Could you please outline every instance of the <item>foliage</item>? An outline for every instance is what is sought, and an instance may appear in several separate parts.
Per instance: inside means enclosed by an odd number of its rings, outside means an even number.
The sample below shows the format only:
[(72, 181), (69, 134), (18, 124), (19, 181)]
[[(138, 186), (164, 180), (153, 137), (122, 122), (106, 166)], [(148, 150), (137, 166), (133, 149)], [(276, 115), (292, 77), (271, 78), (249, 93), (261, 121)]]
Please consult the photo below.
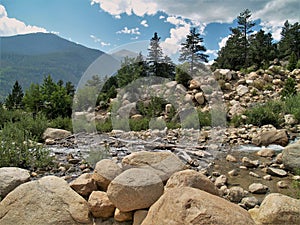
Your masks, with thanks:
[(60, 116), (50, 121), (49, 126), (53, 128), (63, 129), (65, 130), (72, 131), (73, 129), (72, 125), (72, 121), (71, 118), (66, 117), (62, 117)]
[(288, 97), (293, 96), (297, 94), (296, 85), (297, 85), (296, 81), (292, 78), (290, 78), (290, 77), (286, 79), (285, 84), (280, 94), (281, 94), (281, 98), (284, 99)]
[(196, 28), (192, 28), (189, 33), (186, 37), (186, 41), (180, 45), (183, 47), (181, 47), (179, 61), (184, 62), (188, 62), (190, 66), (189, 71), (189, 73), (192, 77), (195, 73), (195, 67), (197, 67), (198, 66), (200, 62), (208, 62), (208, 55), (201, 53), (206, 51), (206, 48), (202, 45), (200, 44), (203, 42), (203, 38), (200, 37), (200, 33), (196, 32)]
[(145, 130), (149, 129), (149, 125), (150, 119), (148, 118), (143, 118), (139, 120), (131, 119), (129, 120), (130, 130), (134, 131), (138, 131)]
[(289, 58), (289, 61), (287, 67), (288, 70), (293, 71), (295, 68), (296, 70), (297, 62), (297, 57), (295, 53), (296, 52), (292, 52), (292, 53)]
[(187, 63), (183, 63), (185, 64), (178, 65), (175, 70), (176, 71), (175, 80), (176, 80), (178, 84), (182, 84), (184, 87), (188, 88), (189, 84), (189, 81), (193, 79), (192, 78), (188, 72), (188, 65)]
[[(164, 110), (167, 103), (165, 100), (159, 97), (153, 96), (150, 99), (150, 101), (139, 101), (137, 104), (137, 109), (140, 113), (142, 115), (149, 118), (160, 116), (161, 114)], [(146, 104), (144, 103), (147, 102)]]
[(299, 22), (293, 23), (295, 24), (290, 24), (287, 19), (282, 28), (281, 35), (281, 39), (279, 43), (279, 48), (280, 58), (285, 59), (287, 59), (294, 52), (295, 54), (297, 59), (300, 59), (300, 26)]
[(18, 81), (16, 81), (12, 89), (12, 91), (7, 97), (5, 101), (5, 105), (7, 109), (11, 110), (14, 109), (18, 109), (23, 107), (22, 101), (24, 94), (22, 88), (19, 84)]
[(22, 126), (18, 126), (14, 123), (9, 122), (5, 124), (0, 134), (0, 139), (1, 143), (0, 148), (0, 167), (9, 166), (14, 166), (28, 169), (33, 168), (38, 168), (50, 166), (53, 158), (49, 156), (49, 152), (41, 146), (35, 143), (30, 132), (26, 129), (22, 128)]
[(113, 129), (111, 120), (110, 117), (107, 121), (101, 122), (96, 123), (96, 127), (97, 131), (102, 133), (111, 132)]
[(160, 38), (157, 33), (158, 32), (155, 32), (153, 37), (150, 40), (150, 46), (148, 50), (148, 54), (147, 61), (149, 69), (149, 74), (155, 76), (159, 76), (160, 73), (159, 68), (159, 64), (162, 62), (163, 56), (162, 48), (160, 46), (160, 42), (159, 44)]

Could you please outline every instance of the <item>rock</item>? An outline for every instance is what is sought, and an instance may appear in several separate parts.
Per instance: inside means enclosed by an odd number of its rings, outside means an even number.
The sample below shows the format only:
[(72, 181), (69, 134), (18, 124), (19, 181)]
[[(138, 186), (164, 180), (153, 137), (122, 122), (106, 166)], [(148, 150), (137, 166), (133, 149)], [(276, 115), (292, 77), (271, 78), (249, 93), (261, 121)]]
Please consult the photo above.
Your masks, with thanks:
[(165, 109), (165, 113), (168, 114), (171, 112), (172, 108), (172, 104), (166, 104)]
[(93, 191), (89, 197), (88, 202), (89, 209), (94, 217), (99, 217), (106, 218), (111, 217), (114, 215), (115, 207), (112, 202), (108, 198), (106, 193), (101, 191)]
[(282, 159), (283, 163), (286, 168), (291, 170), (295, 170), (300, 168), (300, 143), (298, 142), (289, 145), (283, 149), (282, 154)]
[(200, 83), (198, 80), (192, 79), (190, 82), (189, 89), (193, 90), (194, 89), (199, 89), (201, 84)]
[(282, 153), (279, 153), (275, 158), (275, 162), (279, 164), (283, 163), (282, 158)]
[(244, 95), (249, 92), (249, 91), (248, 87), (243, 85), (239, 85), (236, 89), (238, 96), (240, 96), (240, 97)]
[(148, 214), (142, 224), (143, 225), (165, 224), (180, 225), (186, 224), (193, 225), (205, 224), (224, 225), (230, 225), (234, 224), (238, 225), (255, 224), (254, 222), (246, 210), (224, 199), (195, 188), (186, 187), (177, 188), (171, 189), (164, 194), (161, 198), (150, 207)]
[(163, 182), (167, 181), (172, 174), (178, 171), (179, 171), (183, 170), (185, 166), (181, 160), (174, 154), (170, 152), (151, 152), (141, 151), (139, 152), (135, 152), (123, 158), (122, 163), (125, 169), (126, 168), (145, 168), (153, 170), (153, 171), (159, 175)]
[(148, 213), (148, 211), (146, 210), (138, 210), (134, 212), (133, 224), (131, 225), (141, 225), (143, 221), (146, 217)]
[(232, 202), (239, 203), (244, 196), (244, 192), (243, 188), (236, 186), (229, 188), (229, 191), (226, 197), (228, 200)]
[(165, 186), (165, 190), (168, 190), (172, 188), (178, 187), (182, 187), (186, 186), (187, 187), (191, 187), (199, 189), (215, 195), (219, 195), (219, 192), (215, 185), (204, 175), (194, 170), (185, 170), (174, 173), (171, 177), (170, 177)]
[(257, 178), (259, 178), (261, 177), (257, 174), (251, 171), (250, 170), (249, 175)]
[(278, 188), (288, 188), (288, 186), (287, 182), (283, 181), (278, 181), (276, 185), (277, 185)]
[(238, 115), (243, 113), (245, 110), (245, 108), (241, 106), (241, 104), (237, 101), (234, 100), (232, 107), (231, 106), (229, 112), (228, 110), (228, 115), (231, 117), (235, 116), (233, 115)]
[(269, 175), (281, 177), (287, 176), (287, 172), (281, 169), (279, 169), (271, 167), (267, 167), (266, 169), (266, 173), (271, 174)]
[(272, 193), (267, 195), (263, 201), (259, 209), (252, 209), (248, 211), (257, 224), (261, 225), (278, 224), (300, 224), (300, 211), (299, 213), (300, 205), (300, 200), (294, 199), (285, 195), (277, 193)]
[(124, 212), (120, 211), (117, 207), (114, 214), (114, 219), (119, 222), (132, 221), (133, 219), (133, 214), (132, 210), (131, 212)]
[(235, 169), (234, 169), (230, 171), (229, 170), (228, 175), (233, 176), (237, 176), (238, 175), (238, 171)]
[(284, 115), (285, 124), (288, 125), (293, 125), (297, 124), (298, 121), (296, 120), (294, 115), (290, 114), (286, 114), (288, 115)]
[(260, 183), (254, 183), (250, 185), (249, 188), (249, 192), (256, 194), (263, 194), (267, 193), (268, 189), (268, 187), (267, 186)]
[(254, 144), (258, 146), (267, 146), (271, 144), (277, 144), (282, 146), (286, 146), (288, 143), (288, 138), (287, 134), (285, 130), (269, 130), (271, 131), (266, 131), (261, 133), (259, 136), (253, 137), (252, 142)]
[(122, 170), (113, 160), (109, 159), (104, 159), (98, 162), (97, 162), (95, 167), (94, 172), (92, 177), (95, 181), (97, 185), (101, 190), (106, 191), (108, 186), (112, 180), (120, 174), (122, 173)]
[(253, 196), (251, 197), (244, 197), (241, 201), (241, 205), (247, 209), (249, 209), (253, 208), (257, 205), (259, 205), (259, 200)]
[(272, 180), (272, 179), (271, 175), (266, 175), (262, 178), (265, 180)]
[(218, 69), (216, 70), (215, 70), (213, 74), (216, 79), (218, 80), (222, 79), (223, 80), (227, 80), (229, 81), (234, 78), (232, 77), (234, 76), (232, 72), (228, 69)]
[(230, 162), (237, 162), (237, 159), (233, 156), (229, 154), (226, 156), (226, 160)]
[(19, 186), (7, 195), (0, 203), (0, 224), (45, 224), (66, 225), (93, 224), (89, 217), (89, 209), (86, 200), (71, 189), (68, 183), (62, 179), (54, 176), (47, 176), (38, 180), (25, 183)]
[(220, 175), (220, 176), (216, 178), (215, 183), (215, 185), (219, 188), (227, 183), (227, 177), (224, 175)]
[(97, 187), (95, 182), (92, 178), (92, 174), (90, 174), (86, 173), (81, 175), (76, 179), (70, 183), (70, 187), (76, 191), (79, 194), (83, 196), (87, 196), (91, 194), (92, 192), (97, 190)]
[(198, 103), (198, 104), (203, 105), (205, 102), (205, 98), (203, 93), (201, 92), (200, 92), (196, 94), (195, 97), (195, 98)]
[(163, 193), (163, 184), (159, 176), (151, 170), (138, 168), (133, 168), (125, 171), (118, 176), (110, 183), (108, 187), (107, 192), (109, 198), (117, 208), (124, 212), (132, 211), (138, 209), (142, 209), (150, 207)]
[(15, 167), (4, 167), (0, 168), (0, 198), (4, 198), (7, 194), (13, 190), (18, 186), (30, 180), (30, 174), (28, 170), (23, 169)]
[(275, 150), (271, 149), (264, 148), (260, 150), (256, 153), (258, 156), (265, 157), (273, 157), (275, 154)]
[(260, 166), (259, 165), (259, 161), (257, 160), (250, 160), (249, 158), (245, 157), (243, 157), (242, 160), (242, 164), (248, 168), (252, 168)]
[(122, 118), (127, 118), (132, 116), (139, 113), (138, 112), (136, 109), (136, 102), (132, 102), (134, 103), (130, 103), (123, 106), (118, 109), (117, 114)]
[(192, 103), (193, 98), (194, 97), (190, 94), (186, 94), (184, 98), (184, 102), (190, 103), (191, 101)]
[(66, 130), (53, 128), (47, 128), (44, 132), (42, 137), (43, 139), (44, 140), (49, 139), (56, 140), (63, 139), (71, 135), (71, 132)]
[(143, 119), (143, 116), (140, 114), (134, 114), (136, 115), (132, 115), (131, 118), (131, 119), (135, 120), (139, 120)]

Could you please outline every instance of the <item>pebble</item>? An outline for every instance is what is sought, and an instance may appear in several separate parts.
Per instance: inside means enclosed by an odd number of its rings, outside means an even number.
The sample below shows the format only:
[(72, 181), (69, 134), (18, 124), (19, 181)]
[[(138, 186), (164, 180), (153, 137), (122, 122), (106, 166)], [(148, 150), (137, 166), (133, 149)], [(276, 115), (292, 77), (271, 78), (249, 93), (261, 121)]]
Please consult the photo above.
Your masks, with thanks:
[(249, 175), (257, 178), (260, 178), (260, 175), (257, 174), (251, 171), (250, 170)]
[(285, 189), (283, 188), (288, 188), (288, 184), (284, 181), (278, 181), (277, 183), (277, 187), (280, 188)]
[(238, 171), (235, 169), (234, 169), (230, 171), (229, 170), (228, 175), (233, 176), (237, 176), (238, 175)]

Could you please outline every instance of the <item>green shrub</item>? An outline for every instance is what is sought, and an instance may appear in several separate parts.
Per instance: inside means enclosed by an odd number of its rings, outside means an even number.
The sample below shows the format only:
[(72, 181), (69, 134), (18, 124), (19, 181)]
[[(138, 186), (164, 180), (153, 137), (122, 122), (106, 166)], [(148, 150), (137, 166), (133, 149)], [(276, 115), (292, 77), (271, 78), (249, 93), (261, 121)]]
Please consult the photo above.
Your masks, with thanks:
[(297, 94), (296, 85), (297, 85), (296, 81), (292, 78), (287, 78), (285, 82), (285, 84), (280, 94), (281, 94), (281, 98), (284, 99), (288, 97), (293, 96)]
[(111, 119), (108, 120), (104, 122), (100, 122), (96, 123), (96, 128), (98, 132), (104, 133), (111, 132), (113, 130), (112, 125)]
[(28, 169), (37, 168), (42, 168), (50, 166), (52, 163), (52, 157), (50, 157), (48, 150), (44, 149), (39, 145), (34, 142), (34, 140), (30, 139), (31, 135), (26, 129), (21, 129), (13, 123), (10, 122), (5, 124), (0, 134), (0, 143), (1, 141), (0, 150), (0, 167), (8, 166), (12, 166), (24, 168)]
[(300, 69), (300, 59), (299, 59), (296, 65), (296, 68), (299, 69)]
[(129, 120), (130, 130), (134, 131), (138, 131), (145, 130), (149, 129), (149, 121), (151, 121), (147, 118), (142, 118), (144, 119), (137, 120), (131, 119)]
[(291, 71), (295, 69), (297, 65), (297, 57), (295, 53), (296, 52), (292, 52), (291, 56), (290, 54), (289, 61), (287, 67), (288, 70)]
[(271, 101), (263, 105), (258, 105), (246, 111), (245, 114), (247, 116), (246, 123), (248, 124), (252, 124), (257, 126), (261, 126), (265, 125), (270, 124), (274, 125), (276, 127), (280, 127), (280, 126), (283, 121), (283, 117), (282, 112), (284, 108), (284, 103), (280, 101)]
[(72, 126), (72, 122), (71, 118), (66, 117), (64, 118), (60, 116), (56, 118), (52, 120), (51, 119), (49, 126), (53, 128), (64, 129), (70, 131), (74, 130), (73, 129)]
[(300, 94), (286, 98), (284, 102), (285, 102), (285, 109), (287, 114), (293, 114), (298, 121), (300, 121)]
[(231, 119), (230, 124), (234, 126), (234, 127), (238, 127), (242, 125), (244, 122), (241, 116), (242, 115), (234, 115)]

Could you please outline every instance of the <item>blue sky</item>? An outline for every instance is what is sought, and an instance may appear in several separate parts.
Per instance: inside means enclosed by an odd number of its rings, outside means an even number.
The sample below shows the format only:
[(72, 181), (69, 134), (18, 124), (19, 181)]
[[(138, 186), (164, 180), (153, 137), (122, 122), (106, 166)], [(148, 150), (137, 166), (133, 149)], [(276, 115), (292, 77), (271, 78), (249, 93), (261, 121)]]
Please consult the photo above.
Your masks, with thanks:
[(8, 36), (36, 32), (53, 32), (64, 38), (86, 46), (108, 52), (123, 48), (135, 51), (141, 51), (146, 55), (150, 37), (157, 31), (161, 39), (161, 45), (166, 55), (175, 56), (183, 40), (191, 27), (197, 27), (203, 38), (211, 61), (215, 58), (217, 52), (225, 43), (230, 33), (229, 28), (236, 26), (234, 19), (246, 8), (251, 10), (253, 20), (257, 21), (256, 29), (262, 29), (272, 33), (275, 40), (279, 40), (281, 28), (286, 19), (293, 23), (299, 21), (300, 1), (296, 0), (192, 0), (185, 1), (171, 0), (25, 0), (0, 0), (0, 36)]

